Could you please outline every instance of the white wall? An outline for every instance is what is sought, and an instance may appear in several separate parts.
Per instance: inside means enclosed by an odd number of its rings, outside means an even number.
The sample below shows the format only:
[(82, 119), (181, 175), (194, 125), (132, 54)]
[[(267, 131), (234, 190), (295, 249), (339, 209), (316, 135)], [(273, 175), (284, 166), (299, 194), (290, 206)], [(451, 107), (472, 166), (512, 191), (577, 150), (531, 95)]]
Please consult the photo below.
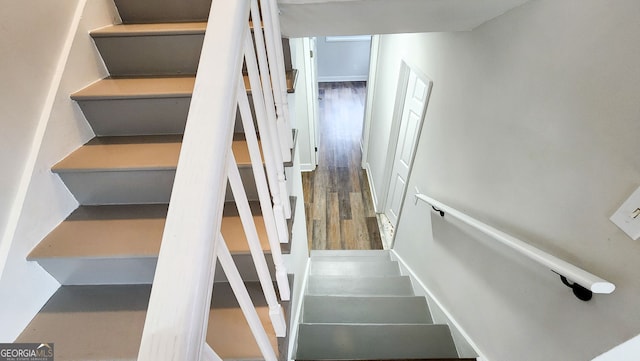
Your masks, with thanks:
[[(0, 249), (2, 249), (9, 219), (20, 184), (21, 177), (31, 149), (31, 142), (34, 137), (43, 106), (56, 68), (57, 61), (64, 43), (77, 1), (46, 2), (38, 1), (14, 1), (6, 0), (1, 2), (0, 23), (0, 48), (2, 52), (0, 59), (0, 78), (2, 82), (0, 89), (0, 124), (2, 128), (0, 135), (0, 164), (3, 170), (3, 175), (0, 179), (0, 238)], [(5, 261), (0, 258), (0, 267)]]
[(345, 40), (353, 37), (336, 37), (343, 40), (336, 41), (326, 37), (317, 37), (317, 52), (318, 82), (364, 81), (368, 79), (370, 50), (371, 38), (349, 40)]
[[(0, 103), (12, 117), (3, 117), (2, 147), (6, 147), (4, 136), (13, 148), (2, 149), (1, 158), (7, 174), (19, 174), (11, 182), (14, 190), (21, 186), (24, 190), (11, 211), (16, 221), (2, 245), (5, 252), (0, 262), (0, 267), (3, 271), (0, 278), (0, 342), (12, 342), (59, 284), (35, 263), (26, 261), (26, 257), (32, 248), (76, 207), (77, 203), (57, 176), (51, 173), (50, 167), (92, 137), (92, 132), (76, 104), (68, 98), (71, 93), (107, 74), (88, 34), (89, 30), (113, 23), (117, 15), (111, 0), (72, 1), (50, 3), (38, 1), (4, 2), (1, 29), (12, 29), (4, 26), (5, 22), (18, 24), (11, 32), (3, 33), (0, 41), (5, 42), (5, 37), (13, 37), (14, 46), (2, 46), (3, 55), (0, 59), (11, 58), (13, 63), (0, 67), (3, 79), (13, 79), (9, 91), (3, 85)], [(25, 176), (20, 180), (21, 167), (25, 167)], [(5, 12), (8, 6), (12, 10)]]
[(617, 284), (617, 288), (612, 295), (597, 295), (589, 302), (578, 301), (553, 273), (498, 246), (459, 225), (434, 215), (427, 205), (409, 200), (404, 204), (394, 247), (470, 336), (486, 360), (588, 360), (640, 333), (640, 267), (640, 247), (607, 219), (640, 183), (640, 158), (637, 153), (640, 136), (640, 30), (640, 1), (620, 0), (614, 3), (598, 0), (539, 0), (530, 2), (469, 32), (382, 36), (380, 45), (368, 157), (375, 188), (380, 186), (385, 136), (390, 123), (401, 58), (407, 60), (434, 81), (433, 89), (408, 188), (410, 198), (414, 188), (508, 232)]

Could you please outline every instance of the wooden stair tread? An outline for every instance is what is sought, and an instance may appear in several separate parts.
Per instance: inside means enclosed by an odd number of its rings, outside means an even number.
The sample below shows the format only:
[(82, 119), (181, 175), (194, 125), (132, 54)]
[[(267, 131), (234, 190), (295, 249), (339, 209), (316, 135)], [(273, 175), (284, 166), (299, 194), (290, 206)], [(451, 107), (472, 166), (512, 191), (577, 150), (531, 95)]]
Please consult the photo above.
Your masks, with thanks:
[[(124, 360), (135, 359), (138, 352), (144, 324), (151, 286), (147, 285), (132, 285), (106, 286), (64, 286), (59, 289), (19, 336), (15, 342), (40, 342), (44, 339), (55, 344), (56, 359), (65, 360)], [(207, 341), (223, 359), (262, 359), (261, 354), (240, 309), (232, 304), (219, 307), (214, 304), (209, 316), (209, 326), (207, 332)], [(256, 309), (272, 345), (277, 350), (277, 339), (269, 320), (268, 307), (259, 304)], [(218, 291), (214, 286), (214, 299), (219, 298), (219, 294), (230, 292), (223, 287)], [(62, 324), (65, 332), (60, 332)]]
[[(131, 99), (168, 98), (191, 97), (195, 82), (195, 76), (172, 76), (170, 77), (143, 77), (121, 78), (106, 78), (98, 81), (78, 91), (71, 95), (72, 99), (77, 101), (98, 100)], [(295, 81), (298, 71), (294, 69), (286, 72), (287, 92), (294, 92)], [(250, 94), (251, 88), (249, 82), (249, 78), (247, 74), (243, 75), (246, 89)]]
[[(72, 153), (53, 167), (52, 171), (57, 173), (89, 171), (155, 170), (176, 170), (181, 146), (181, 136), (177, 135), (173, 136), (155, 135), (153, 136), (143, 136), (103, 137), (95, 138)], [(250, 166), (251, 162), (246, 141), (241, 139), (235, 139), (232, 144), (233, 153), (239, 166)]]
[(106, 78), (98, 81), (71, 95), (71, 98), (75, 100), (94, 100), (117, 99), (148, 98), (191, 97), (195, 80), (195, 76), (187, 76), (181, 77), (177, 76), (175, 77), (151, 77), (129, 78)]
[(92, 37), (134, 36), (175, 35), (204, 34), (207, 26), (207, 22), (180, 22), (178, 23), (158, 23), (136, 24), (119, 24), (106, 26), (92, 31), (90, 33)]
[[(167, 204), (148, 204), (146, 205), (85, 206), (78, 209), (43, 239), (31, 252), (28, 257), (29, 260), (36, 260), (54, 258), (89, 258), (158, 257), (166, 216)], [(228, 215), (223, 216), (222, 227), (222, 233), (232, 254), (245, 254), (250, 252), (239, 215)], [(263, 250), (268, 253), (270, 249), (263, 218), (260, 214), (253, 217)]]

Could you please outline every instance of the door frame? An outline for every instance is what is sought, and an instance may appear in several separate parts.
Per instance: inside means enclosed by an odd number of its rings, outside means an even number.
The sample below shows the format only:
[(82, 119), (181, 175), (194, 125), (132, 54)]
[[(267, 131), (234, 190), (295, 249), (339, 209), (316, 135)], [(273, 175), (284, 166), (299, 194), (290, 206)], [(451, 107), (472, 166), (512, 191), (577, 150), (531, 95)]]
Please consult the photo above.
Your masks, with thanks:
[(306, 98), (308, 109), (309, 152), (311, 155), (313, 168), (304, 170), (311, 171), (315, 169), (319, 163), (318, 150), (319, 141), (318, 126), (318, 117), (319, 117), (317, 69), (317, 52), (315, 44), (317, 38), (313, 37), (307, 37), (302, 39), (303, 51), (306, 71), (305, 72)]
[[(402, 215), (402, 210), (406, 197), (408, 183), (412, 172), (417, 149), (424, 124), (433, 86), (433, 81), (418, 69), (403, 59), (401, 63), (393, 115), (383, 176), (385, 180), (383, 184), (380, 201), (381, 205), (380, 209), (382, 214), (386, 213), (388, 199), (393, 172), (394, 164), (402, 118), (410, 74), (412, 72), (427, 85), (427, 94), (421, 118), (419, 122), (417, 134), (417, 139), (414, 145), (410, 159), (409, 170), (407, 178), (407, 184), (403, 192), (400, 208), (398, 215), (398, 223)], [(394, 232), (394, 236), (391, 245), (395, 242), (395, 235), (398, 232)]]

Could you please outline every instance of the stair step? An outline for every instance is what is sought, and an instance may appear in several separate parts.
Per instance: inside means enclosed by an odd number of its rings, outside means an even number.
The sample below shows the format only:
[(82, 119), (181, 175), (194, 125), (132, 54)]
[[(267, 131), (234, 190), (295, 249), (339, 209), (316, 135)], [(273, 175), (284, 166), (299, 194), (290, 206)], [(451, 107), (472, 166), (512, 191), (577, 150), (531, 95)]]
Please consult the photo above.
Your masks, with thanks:
[(378, 258), (390, 260), (390, 254), (388, 250), (311, 250), (310, 253), (310, 257), (312, 260), (321, 257), (331, 257), (336, 258), (333, 260), (346, 259), (350, 260), (355, 257), (368, 258), (375, 260), (375, 258)]
[(356, 277), (334, 276), (319, 276), (309, 275), (308, 280), (307, 290), (306, 294), (311, 295), (344, 296), (413, 296), (414, 294), (410, 280), (408, 276), (382, 277)]
[[(181, 135), (156, 135), (154, 136), (104, 137), (95, 138), (55, 165), (52, 170), (59, 175), (79, 202), (84, 205), (155, 203), (168, 203), (175, 175), (181, 144)], [(257, 199), (257, 194), (250, 164), (250, 158), (245, 140), (233, 140), (232, 148), (243, 177), (249, 199)], [(232, 192), (227, 192), (229, 198)]]
[(394, 261), (375, 262), (369, 261), (344, 261), (322, 260), (315, 259), (311, 262), (310, 271), (310, 275), (339, 276), (376, 276), (380, 277), (389, 276), (400, 276), (400, 269), (398, 263)]
[(373, 325), (341, 324), (300, 324), (298, 332), (298, 345), (295, 360), (369, 360), (402, 359), (457, 358), (458, 355), (447, 325), (395, 325), (391, 324)]
[[(181, 134), (184, 130), (195, 80), (195, 76), (108, 78), (100, 80), (71, 95), (72, 99), (77, 101), (95, 134), (99, 136), (174, 134)], [(293, 91), (295, 81), (296, 71), (292, 70), (287, 73), (287, 82), (289, 91)], [(250, 94), (249, 77), (245, 76), (245, 84)]]
[(211, 0), (168, 1), (148, 0), (115, 0), (115, 4), (117, 8), (121, 18), (124, 23), (147, 23), (170, 22), (180, 22), (207, 21), (211, 5)]
[[(167, 209), (167, 204), (142, 204), (134, 205), (81, 206), (43, 239), (29, 254), (28, 259), (37, 262), (62, 284), (144, 284), (152, 282), (163, 233)], [(258, 280), (241, 222), (233, 204), (228, 204), (225, 209), (222, 225), (222, 233), (245, 280)], [(274, 267), (270, 255), (270, 248), (264, 224), (257, 202), (252, 202), (256, 227), (272, 276), (274, 272)], [(216, 282), (227, 280), (221, 271), (216, 273)]]
[(195, 75), (198, 65), (207, 22), (189, 22), (183, 23), (127, 24), (113, 25), (92, 31), (91, 35), (111, 76), (135, 76), (190, 75)]
[(91, 31), (90, 35), (94, 38), (121, 36), (126, 37), (126, 36), (167, 35), (177, 35), (200, 34), (204, 34), (207, 26), (207, 21), (201, 21), (197, 22), (170, 22), (152, 23), (130, 24), (120, 24), (110, 25)]
[[(55, 343), (56, 360), (136, 360), (147, 310), (151, 285), (122, 285), (120, 286), (64, 286), (59, 289), (25, 329), (15, 342), (40, 342), (45, 341)], [(262, 357), (241, 311), (229, 297), (234, 297), (224, 284), (214, 286), (214, 303), (209, 319), (209, 326), (207, 332), (207, 341), (223, 359), (233, 360), (242, 359), (258, 359)], [(248, 282), (248, 288), (257, 307), (258, 313), (273, 346), (277, 351), (277, 339), (269, 320), (268, 309), (259, 296), (260, 285)]]
[(309, 324), (314, 323), (347, 323), (370, 324), (429, 324), (433, 323), (425, 297), (413, 296), (391, 297), (319, 296), (307, 295), (304, 299), (302, 322)]

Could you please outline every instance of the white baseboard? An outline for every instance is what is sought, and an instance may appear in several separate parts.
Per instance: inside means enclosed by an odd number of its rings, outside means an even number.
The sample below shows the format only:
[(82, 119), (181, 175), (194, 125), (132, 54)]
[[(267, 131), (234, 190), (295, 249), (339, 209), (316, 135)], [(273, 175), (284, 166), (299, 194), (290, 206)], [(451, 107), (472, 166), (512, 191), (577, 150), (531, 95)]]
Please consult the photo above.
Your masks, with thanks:
[(372, 178), (369, 163), (365, 163), (363, 167), (365, 170), (367, 175), (369, 187), (370, 189), (370, 193), (372, 196), (372, 200), (374, 208), (375, 213), (382, 213), (379, 209), (378, 202), (378, 198), (376, 193), (374, 184)]
[[(397, 260), (399, 264), (403, 274), (407, 274), (411, 279), (413, 286), (418, 285), (421, 291), (431, 299), (442, 312), (447, 319), (447, 322), (451, 328), (455, 328), (456, 332), (463, 337), (465, 342), (477, 353), (476, 360), (489, 361), (489, 358), (484, 355), (465, 330), (459, 324), (448, 310), (432, 292), (427, 287), (415, 273), (397, 253), (392, 249), (391, 251), (392, 259)], [(461, 357), (472, 357), (474, 356), (469, 356), (461, 355)], [(457, 343), (455, 347), (460, 347)]]
[(317, 167), (313, 164), (300, 164), (300, 171), (303, 172), (310, 172), (315, 170), (316, 168)]
[[(300, 321), (302, 315), (303, 305), (302, 299), (297, 304), (296, 308), (292, 311), (293, 318), (290, 324), (289, 336), (288, 355), (288, 361), (295, 361), (295, 356), (297, 341), (297, 337), (298, 325)], [(300, 297), (304, 297), (304, 293), (307, 287), (308, 278), (310, 267), (310, 259), (307, 257), (307, 261), (304, 274), (302, 275), (303, 279), (302, 290)]]
[(367, 81), (368, 79), (368, 74), (364, 74), (366, 75), (361, 75), (339, 76), (319, 76), (317, 79), (318, 82), (339, 82), (360, 81)]

